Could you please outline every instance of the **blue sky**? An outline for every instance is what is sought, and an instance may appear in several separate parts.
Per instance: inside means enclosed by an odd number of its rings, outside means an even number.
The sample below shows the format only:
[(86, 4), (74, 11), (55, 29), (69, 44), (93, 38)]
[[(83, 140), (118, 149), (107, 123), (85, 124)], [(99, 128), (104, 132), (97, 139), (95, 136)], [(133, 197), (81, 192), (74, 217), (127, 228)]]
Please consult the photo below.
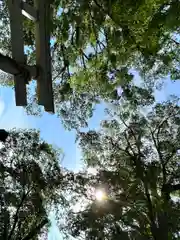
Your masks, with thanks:
[[(75, 143), (75, 131), (69, 131), (64, 129), (59, 118), (55, 115), (51, 115), (45, 112), (41, 118), (32, 116), (27, 116), (23, 108), (15, 106), (14, 93), (13, 89), (2, 87), (0, 89), (0, 128), (10, 129), (13, 128), (32, 128), (39, 129), (41, 133), (41, 137), (49, 143), (53, 144), (63, 149), (65, 154), (63, 165), (71, 169), (77, 170), (80, 166), (80, 151)], [(156, 91), (156, 97), (157, 101), (162, 101), (167, 99), (170, 94), (174, 94), (179, 95), (180, 81), (173, 83), (167, 79), (164, 88), (161, 92)], [(93, 118), (89, 122), (89, 127), (94, 129), (98, 128), (100, 122), (104, 117), (104, 107), (100, 105), (95, 110)], [(60, 239), (60, 235), (58, 234), (58, 230), (53, 223), (49, 236), (48, 240), (56, 240)]]

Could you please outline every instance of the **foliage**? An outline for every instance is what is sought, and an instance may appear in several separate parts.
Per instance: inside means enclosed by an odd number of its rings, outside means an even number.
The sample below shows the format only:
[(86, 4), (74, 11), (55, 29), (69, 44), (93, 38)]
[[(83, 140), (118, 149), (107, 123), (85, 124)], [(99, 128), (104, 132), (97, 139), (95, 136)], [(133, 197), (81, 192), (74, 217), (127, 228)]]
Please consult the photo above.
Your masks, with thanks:
[[(52, 47), (53, 83), (56, 111), (68, 127), (81, 126), (87, 125), (87, 120), (92, 114), (94, 105), (101, 100), (108, 101), (119, 99), (116, 92), (117, 86), (126, 87), (132, 80), (134, 75), (129, 71), (133, 68), (139, 71), (144, 80), (152, 78), (161, 78), (171, 74), (171, 79), (179, 79), (179, 28), (180, 24), (179, 14), (180, 4), (178, 0), (163, 0), (139, 1), (135, 1), (99, 0), (88, 1), (86, 0), (52, 0), (51, 4), (53, 12), (51, 25)], [(2, 23), (0, 42), (1, 50), (10, 54), (9, 14), (7, 10), (6, 1), (0, 1), (1, 5), (0, 12)], [(31, 51), (28, 52), (28, 63), (34, 64), (35, 61), (33, 24), (28, 20), (24, 18), (24, 40), (26, 45)], [(39, 110), (35, 104), (36, 98), (30, 91), (30, 102), (27, 108), (28, 113), (33, 114), (39, 114)], [(32, 0), (26, 1), (32, 5)], [(11, 79), (8, 85), (12, 85)]]
[[(119, 239), (136, 240), (179, 239), (180, 225), (179, 217), (180, 211), (180, 202), (174, 200), (174, 195), (179, 196), (180, 184), (180, 157), (179, 153), (180, 145), (180, 114), (179, 99), (172, 97), (172, 99), (161, 104), (159, 103), (155, 105), (146, 114), (138, 109), (131, 111), (121, 105), (116, 105), (109, 111), (110, 119), (102, 122), (100, 131), (79, 132), (79, 141), (83, 154), (83, 159), (86, 164), (85, 170), (76, 174), (69, 183), (69, 190), (72, 196), (69, 201), (70, 207), (67, 211), (67, 217), (64, 225), (61, 226), (63, 230), (77, 239), (78, 238), (97, 240), (104, 239)], [(95, 199), (94, 189), (101, 189), (105, 191), (107, 198), (100, 202)], [(95, 173), (89, 173), (87, 169), (94, 169)]]
[(61, 200), (61, 194), (60, 190), (61, 186), (61, 182), (63, 174), (59, 164), (61, 154), (60, 150), (52, 148), (53, 147), (40, 139), (39, 132), (32, 130), (19, 130), (21, 131), (12, 130), (5, 142), (1, 144), (0, 153), (0, 186), (1, 190), (0, 203), (0, 239), (9, 240), (17, 239), (22, 240), (31, 240), (29, 239), (37, 240), (43, 234), (47, 233), (50, 223), (48, 219), (50, 210), (51, 211), (57, 207)]

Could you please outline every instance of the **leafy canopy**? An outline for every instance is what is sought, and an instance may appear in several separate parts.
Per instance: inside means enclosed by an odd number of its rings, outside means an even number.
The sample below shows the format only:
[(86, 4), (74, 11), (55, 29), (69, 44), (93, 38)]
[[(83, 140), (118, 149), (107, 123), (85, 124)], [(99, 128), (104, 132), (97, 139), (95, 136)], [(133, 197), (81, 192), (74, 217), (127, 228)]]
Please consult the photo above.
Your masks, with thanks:
[(63, 182), (61, 181), (63, 177), (63, 171), (59, 164), (60, 158), (62, 154), (60, 150), (52, 148), (52, 146), (41, 140), (38, 132), (33, 130), (12, 130), (4, 143), (1, 144), (0, 151), (0, 186), (1, 190), (0, 203), (0, 238), (6, 240), (16, 239), (23, 240), (29, 240), (31, 239), (36, 240), (43, 236), (47, 235), (48, 229), (50, 224), (49, 219), (49, 212), (55, 210), (59, 205), (62, 199), (60, 189), (63, 189)]
[[(133, 80), (133, 75), (129, 71), (133, 68), (139, 71), (144, 80), (152, 78), (161, 78), (171, 74), (171, 79), (179, 79), (179, 32), (180, 20), (179, 16), (180, 4), (178, 0), (157, 0), (145, 1), (139, 0), (135, 2), (130, 0), (126, 1), (108, 0), (94, 0), (90, 1), (84, 0), (52, 0), (51, 3), (53, 11), (51, 24), (52, 46), (53, 84), (56, 108), (57, 113), (63, 120), (68, 127), (85, 126), (87, 119), (91, 117), (95, 104), (103, 100), (105, 101), (118, 100), (116, 90), (118, 86), (124, 87)], [(1, 1), (0, 14), (2, 21), (2, 27), (0, 31), (0, 46), (3, 52), (10, 52), (10, 47), (9, 20), (6, 1)], [(28, 62), (33, 64), (35, 60), (34, 43), (34, 32), (33, 24), (28, 20), (24, 18), (24, 36), (25, 44), (29, 47), (28, 54)], [(39, 114), (40, 109), (37, 107), (36, 98), (30, 91), (30, 103), (27, 110), (30, 114)], [(31, 5), (33, 1), (27, 0)]]
[[(66, 232), (76, 238), (80, 237), (94, 240), (107, 239), (125, 239), (142, 240), (151, 239), (155, 240), (160, 239), (179, 239), (180, 225), (179, 217), (180, 211), (180, 202), (173, 199), (175, 195), (180, 197), (180, 167), (179, 163), (180, 159), (179, 151), (180, 147), (180, 113), (179, 100), (175, 97), (166, 102), (155, 104), (149, 112), (145, 114), (142, 110), (135, 110), (131, 111), (119, 105), (115, 105), (108, 111), (110, 119), (102, 121), (101, 127), (99, 131), (79, 132), (79, 139), (83, 154), (83, 159), (85, 163), (85, 170), (73, 175), (70, 186), (72, 197), (69, 201), (70, 207), (67, 211), (67, 218), (65, 223), (62, 227)], [(105, 200), (100, 202), (95, 199), (94, 190), (101, 189), (105, 192), (106, 196)], [(94, 173), (89, 173), (88, 169), (94, 169)], [(72, 205), (76, 203), (76, 208)]]

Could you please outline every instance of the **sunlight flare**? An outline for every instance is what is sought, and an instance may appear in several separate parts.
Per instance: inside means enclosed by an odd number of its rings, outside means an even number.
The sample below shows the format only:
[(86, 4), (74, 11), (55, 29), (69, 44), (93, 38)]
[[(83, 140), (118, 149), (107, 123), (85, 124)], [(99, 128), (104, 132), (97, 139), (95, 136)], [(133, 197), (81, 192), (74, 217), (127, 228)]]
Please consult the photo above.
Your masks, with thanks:
[(106, 199), (106, 195), (105, 191), (104, 191), (101, 189), (97, 189), (95, 193), (96, 200), (99, 201), (104, 201)]

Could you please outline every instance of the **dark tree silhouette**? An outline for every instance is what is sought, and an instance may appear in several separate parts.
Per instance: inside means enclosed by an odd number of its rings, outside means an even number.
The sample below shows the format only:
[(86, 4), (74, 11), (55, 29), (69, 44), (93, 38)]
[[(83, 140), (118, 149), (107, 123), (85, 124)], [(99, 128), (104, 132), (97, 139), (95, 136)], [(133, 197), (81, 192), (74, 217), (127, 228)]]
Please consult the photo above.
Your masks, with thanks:
[(9, 134), (6, 130), (2, 129), (0, 129), (0, 141), (5, 142), (7, 138), (9, 135)]

